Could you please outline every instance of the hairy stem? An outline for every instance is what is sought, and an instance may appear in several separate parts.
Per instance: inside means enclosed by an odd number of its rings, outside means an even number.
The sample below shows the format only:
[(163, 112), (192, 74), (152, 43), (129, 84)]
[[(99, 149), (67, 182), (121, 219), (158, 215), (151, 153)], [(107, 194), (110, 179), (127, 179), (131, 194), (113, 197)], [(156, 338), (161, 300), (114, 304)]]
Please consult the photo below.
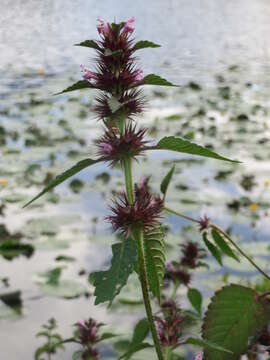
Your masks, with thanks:
[[(136, 241), (137, 245), (138, 256), (139, 274), (145, 308), (151, 331), (155, 347), (158, 359), (160, 360), (164, 360), (164, 358), (161, 346), (154, 321), (153, 315), (150, 298), (150, 294), (149, 285), (147, 279), (146, 269), (145, 254), (144, 246), (143, 241), (144, 243), (144, 238), (143, 229), (139, 228), (140, 227), (135, 227), (132, 232), (133, 236)], [(170, 359), (167, 356), (166, 359)]]
[[(266, 272), (259, 267), (252, 259), (252, 258), (245, 253), (231, 238), (228, 234), (215, 224), (209, 224), (209, 228), (210, 227), (216, 230), (224, 236), (230, 243), (234, 248), (236, 248), (239, 253), (254, 267), (266, 278), (270, 281), (270, 276), (266, 274)], [(200, 224), (200, 221), (189, 216), (187, 216), (181, 213), (171, 209), (165, 207), (164, 210), (170, 213), (183, 218), (189, 221), (191, 221), (195, 223)]]
[(125, 177), (126, 190), (129, 203), (133, 205), (134, 199), (133, 185), (132, 178), (132, 160), (131, 158), (127, 158), (123, 160), (123, 165)]

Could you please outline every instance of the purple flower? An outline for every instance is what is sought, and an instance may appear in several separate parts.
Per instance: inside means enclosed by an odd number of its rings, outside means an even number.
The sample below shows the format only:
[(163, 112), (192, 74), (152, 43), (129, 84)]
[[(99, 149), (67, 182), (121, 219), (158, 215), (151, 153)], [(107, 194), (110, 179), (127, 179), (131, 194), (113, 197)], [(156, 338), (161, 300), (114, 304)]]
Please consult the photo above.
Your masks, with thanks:
[(185, 266), (185, 267), (193, 269), (197, 267), (198, 261), (200, 259), (204, 258), (205, 256), (205, 250), (199, 247), (197, 243), (190, 241), (186, 243), (181, 245), (183, 256), (181, 260), (181, 265)]
[(180, 283), (185, 285), (186, 286), (190, 283), (191, 279), (191, 275), (183, 268), (178, 264), (174, 263), (168, 263), (166, 267), (165, 277), (168, 279), (170, 279), (175, 283)]
[(130, 18), (130, 20), (129, 18), (125, 24), (124, 28), (124, 32), (127, 33), (133, 33), (134, 29), (134, 25), (135, 21), (136, 20), (134, 16)]
[(201, 352), (197, 354), (196, 355), (194, 359), (195, 360), (203, 360), (203, 352)]
[(100, 17), (98, 17), (97, 21), (100, 23), (97, 26), (98, 33), (104, 35), (104, 36), (108, 34), (109, 30), (109, 24), (106, 22)]
[(96, 80), (98, 79), (97, 74), (96, 74), (88, 69), (83, 65), (80, 65), (82, 73), (83, 79), (88, 81), (92, 80), (90, 79)]
[(97, 342), (99, 338), (98, 337), (98, 330), (101, 325), (102, 324), (97, 323), (94, 319), (90, 318), (89, 320), (85, 321), (80, 321), (76, 323), (76, 325), (78, 329), (78, 334), (80, 342), (83, 346), (88, 346)]
[(208, 228), (210, 224), (210, 218), (208, 218), (205, 214), (200, 220), (200, 230), (201, 232), (208, 229)]
[(136, 70), (135, 80), (138, 81), (142, 81), (144, 77), (143, 75), (143, 71), (141, 69), (137, 69), (139, 70)]

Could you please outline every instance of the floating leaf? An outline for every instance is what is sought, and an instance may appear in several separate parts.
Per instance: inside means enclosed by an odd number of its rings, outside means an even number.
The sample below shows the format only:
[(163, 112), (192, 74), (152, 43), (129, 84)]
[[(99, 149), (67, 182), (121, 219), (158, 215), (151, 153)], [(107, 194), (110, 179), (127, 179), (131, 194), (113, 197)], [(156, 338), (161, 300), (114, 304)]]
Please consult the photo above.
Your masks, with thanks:
[(10, 260), (21, 255), (26, 256), (27, 258), (31, 257), (34, 251), (34, 247), (32, 245), (28, 244), (22, 243), (16, 240), (5, 240), (0, 243), (0, 253), (5, 259)]
[(161, 150), (169, 150), (184, 153), (195, 155), (227, 161), (234, 162), (238, 163), (240, 161), (233, 160), (223, 157), (207, 148), (201, 146), (184, 139), (178, 137), (170, 136), (169, 137), (165, 137), (160, 140), (156, 147), (152, 148), (154, 149)]
[(239, 262), (239, 260), (238, 258), (230, 247), (227, 243), (223, 237), (216, 229), (212, 228), (212, 229), (211, 233), (214, 240), (217, 245), (224, 254), (234, 259)]
[(173, 165), (169, 172), (167, 174), (163, 179), (161, 183), (160, 189), (161, 191), (164, 195), (165, 198), (167, 191), (167, 190), (170, 183), (175, 170), (175, 165)]
[(92, 40), (86, 40), (80, 43), (74, 45), (76, 46), (79, 46), (91, 48), (98, 50), (100, 50), (100, 49), (96, 41)]
[(64, 93), (73, 91), (78, 90), (89, 88), (91, 88), (92, 89), (96, 87), (92, 85), (89, 81), (85, 80), (81, 80), (68, 87), (62, 91), (58, 93), (54, 94), (57, 95), (59, 95)]
[(81, 171), (86, 168), (100, 161), (101, 160), (85, 159), (79, 162), (71, 168), (67, 170), (63, 173), (59, 175), (52, 181), (36, 196), (26, 204), (22, 207), (26, 207), (46, 193), (63, 182), (67, 179)]
[(189, 288), (188, 291), (187, 295), (190, 302), (194, 309), (200, 314), (201, 314), (202, 302), (202, 296), (199, 290), (198, 290), (194, 288)]
[(233, 352), (233, 355), (226, 354), (216, 350), (205, 349), (205, 357), (209, 360), (235, 360), (239, 359), (240, 355), (245, 353), (247, 348), (260, 332), (267, 323), (269, 319), (268, 309), (262, 301), (257, 293), (252, 289), (238, 285), (233, 284), (223, 288), (215, 294), (212, 299), (204, 319), (203, 330), (203, 338)]
[(90, 280), (95, 287), (94, 295), (96, 296), (95, 303), (96, 304), (102, 303), (108, 301), (112, 303), (113, 299), (119, 294), (122, 288), (126, 283), (129, 276), (133, 271), (135, 260), (136, 262), (136, 244), (132, 238), (128, 238), (119, 243), (112, 245), (112, 251), (113, 255), (110, 269), (105, 271), (95, 272), (90, 275)]
[(160, 302), (161, 298), (161, 289), (163, 285), (164, 274), (165, 268), (165, 251), (164, 234), (160, 226), (159, 226), (150, 230), (144, 234), (144, 240), (143, 242), (145, 258), (147, 275), (150, 289), (153, 295), (157, 297)]
[(159, 76), (154, 74), (150, 74), (146, 76), (145, 76), (143, 80), (142, 79), (142, 84), (144, 85), (148, 85), (165, 86), (171, 86), (176, 87), (179, 85), (174, 85), (174, 84)]
[(150, 41), (144, 40), (140, 40), (142, 41), (139, 41), (134, 45), (133, 50), (138, 50), (146, 48), (157, 48), (161, 46)]
[(210, 252), (221, 266), (222, 266), (222, 257), (220, 252), (218, 248), (210, 241), (209, 241), (208, 237), (208, 233), (206, 231), (202, 233), (203, 240), (206, 246)]

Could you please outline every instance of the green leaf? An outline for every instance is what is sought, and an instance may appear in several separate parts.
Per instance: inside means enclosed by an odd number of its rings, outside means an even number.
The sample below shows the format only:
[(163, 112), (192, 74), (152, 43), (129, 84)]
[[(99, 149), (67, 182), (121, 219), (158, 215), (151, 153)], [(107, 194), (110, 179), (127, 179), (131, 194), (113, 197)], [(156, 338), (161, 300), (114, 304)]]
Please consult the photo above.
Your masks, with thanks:
[(67, 179), (76, 174), (82, 170), (100, 161), (101, 160), (85, 159), (84, 159), (63, 173), (59, 175), (52, 181), (36, 196), (26, 204), (22, 207), (24, 208), (26, 207), (46, 193), (63, 182)]
[(161, 46), (150, 41), (144, 40), (141, 41), (139, 41), (134, 45), (133, 50), (138, 50), (146, 48), (157, 48)]
[(160, 189), (163, 194), (164, 194), (164, 198), (165, 198), (167, 191), (168, 187), (170, 183), (175, 170), (175, 165), (173, 165), (169, 172), (167, 174), (163, 179), (161, 183)]
[(184, 153), (195, 155), (227, 161), (234, 162), (238, 163), (240, 161), (232, 160), (231, 160), (220, 155), (206, 148), (191, 142), (185, 139), (179, 138), (180, 137), (168, 136), (170, 137), (165, 137), (160, 140), (156, 147), (152, 148), (154, 149), (161, 150), (169, 150)]
[(238, 258), (230, 247), (227, 243), (223, 237), (217, 230), (213, 228), (211, 232), (214, 240), (217, 245), (224, 254), (234, 259), (239, 262), (239, 260)]
[(214, 295), (209, 306), (205, 316), (202, 330), (204, 339), (233, 352), (233, 355), (223, 353), (217, 350), (209, 349), (205, 349), (205, 357), (209, 360), (238, 360), (241, 354), (244, 354), (247, 349), (257, 337), (269, 320), (269, 310), (266, 305), (262, 301), (257, 293), (252, 289), (238, 285), (232, 284), (223, 288)]
[(227, 353), (232, 354), (232, 352), (212, 342), (197, 338), (187, 338), (189, 339), (185, 340), (184, 344), (199, 346), (205, 349), (214, 350), (218, 350), (218, 351)]
[(187, 295), (190, 302), (194, 309), (200, 314), (201, 314), (202, 304), (202, 297), (201, 292), (194, 288), (190, 288), (188, 289), (188, 293)]
[(176, 87), (179, 85), (174, 85), (174, 84), (159, 76), (154, 74), (150, 74), (146, 76), (145, 76), (143, 80), (142, 79), (142, 84), (144, 85), (148, 85), (165, 86), (171, 86)]
[(134, 346), (134, 347), (120, 357), (119, 360), (124, 359), (128, 359), (135, 353), (147, 348), (151, 348), (154, 346), (148, 343), (141, 343)]
[(64, 93), (73, 91), (78, 90), (89, 88), (95, 88), (89, 81), (83, 80), (81, 80), (77, 82), (60, 92), (55, 94), (55, 95), (59, 95)]
[(92, 40), (87, 40), (80, 43), (74, 45), (76, 46), (79, 46), (91, 48), (98, 50), (100, 50), (100, 49), (96, 41)]
[(107, 340), (118, 336), (118, 335), (115, 334), (110, 332), (105, 332), (107, 333), (103, 333), (100, 337), (98, 341), (98, 342)]
[(108, 301), (112, 303), (113, 299), (119, 294), (122, 288), (126, 283), (129, 276), (133, 271), (135, 260), (136, 262), (136, 244), (132, 238), (128, 238), (119, 243), (112, 245), (112, 251), (113, 255), (110, 269), (105, 271), (95, 272), (90, 275), (90, 280), (95, 287), (94, 295), (96, 296), (95, 303), (96, 304), (102, 303)]
[(144, 241), (143, 241), (145, 257), (147, 275), (150, 289), (153, 294), (160, 302), (161, 298), (161, 289), (163, 285), (164, 274), (165, 270), (165, 251), (164, 234), (160, 226), (155, 227), (144, 234)]
[(206, 246), (210, 252), (221, 266), (222, 266), (222, 258), (221, 254), (219, 250), (213, 243), (209, 241), (208, 237), (208, 233), (206, 231), (202, 233), (203, 240)]

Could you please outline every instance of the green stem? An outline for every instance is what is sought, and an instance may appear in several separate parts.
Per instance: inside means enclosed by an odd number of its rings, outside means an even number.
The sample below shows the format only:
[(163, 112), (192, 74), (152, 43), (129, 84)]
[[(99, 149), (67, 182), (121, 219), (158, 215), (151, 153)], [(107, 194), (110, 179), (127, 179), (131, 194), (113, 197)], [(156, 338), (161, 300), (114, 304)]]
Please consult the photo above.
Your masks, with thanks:
[(133, 190), (132, 173), (132, 160), (131, 158), (127, 158), (123, 160), (123, 165), (125, 176), (125, 178), (126, 190), (129, 203), (132, 204), (134, 203), (134, 194)]
[(189, 221), (194, 222), (198, 224), (200, 224), (200, 221), (188, 216), (174, 210), (170, 209), (166, 207), (164, 207), (164, 210), (170, 213), (183, 218)]
[(166, 347), (165, 350), (165, 360), (171, 360), (172, 350), (172, 348), (170, 347)]
[(150, 294), (149, 285), (147, 279), (146, 267), (145, 256), (144, 243), (143, 245), (144, 240), (143, 229), (139, 227), (135, 227), (132, 232), (133, 236), (136, 241), (137, 245), (138, 257), (139, 271), (139, 275), (143, 296), (144, 303), (148, 320), (150, 327), (154, 343), (158, 359), (160, 360), (164, 360), (164, 358), (161, 346), (154, 321), (153, 315), (150, 298)]

